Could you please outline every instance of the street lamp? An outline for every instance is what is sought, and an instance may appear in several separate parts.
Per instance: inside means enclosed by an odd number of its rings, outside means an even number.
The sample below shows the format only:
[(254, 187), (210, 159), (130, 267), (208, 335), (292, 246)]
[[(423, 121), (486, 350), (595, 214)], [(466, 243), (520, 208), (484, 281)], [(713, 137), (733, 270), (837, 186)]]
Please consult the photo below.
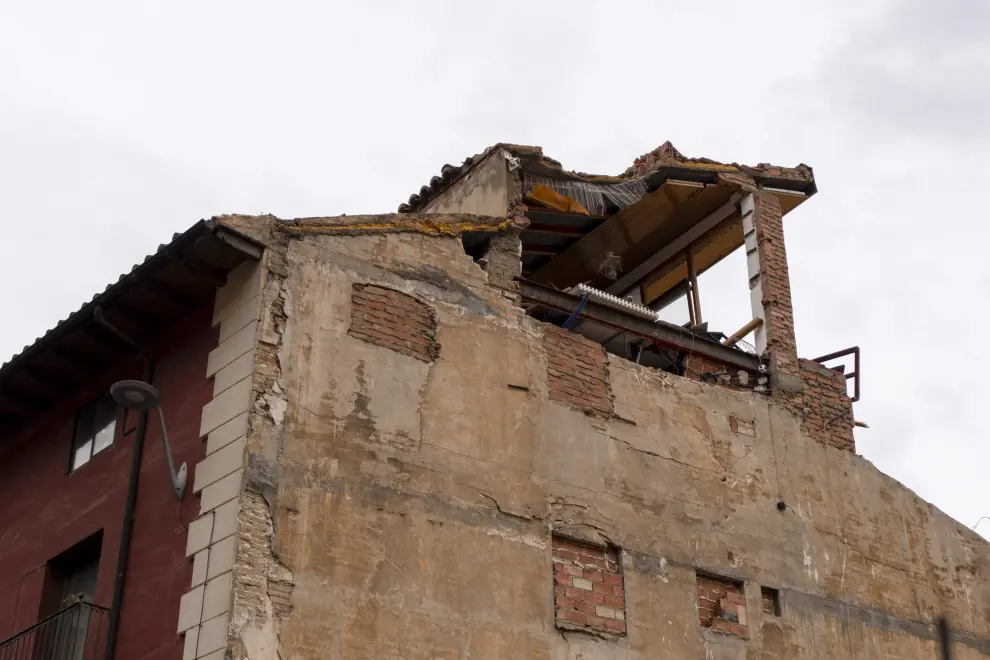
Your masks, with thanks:
[(187, 481), (187, 465), (184, 461), (176, 472), (175, 469), (164, 420), (163, 414), (159, 406), (160, 396), (156, 388), (148, 383), (137, 380), (124, 380), (114, 383), (110, 388), (111, 396), (117, 404), (128, 410), (147, 411), (153, 408), (157, 413), (160, 423), (165, 456), (170, 474), (173, 488), (177, 499), (181, 501)]

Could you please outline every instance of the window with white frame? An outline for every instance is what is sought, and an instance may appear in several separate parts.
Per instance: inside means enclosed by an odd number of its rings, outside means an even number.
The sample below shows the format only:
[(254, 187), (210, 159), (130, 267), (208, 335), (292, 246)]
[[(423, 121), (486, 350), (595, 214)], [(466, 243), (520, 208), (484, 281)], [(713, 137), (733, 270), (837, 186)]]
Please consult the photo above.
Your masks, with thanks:
[(92, 457), (113, 445), (116, 428), (117, 406), (108, 394), (85, 406), (78, 413), (75, 426), (69, 472), (75, 471), (90, 461)]

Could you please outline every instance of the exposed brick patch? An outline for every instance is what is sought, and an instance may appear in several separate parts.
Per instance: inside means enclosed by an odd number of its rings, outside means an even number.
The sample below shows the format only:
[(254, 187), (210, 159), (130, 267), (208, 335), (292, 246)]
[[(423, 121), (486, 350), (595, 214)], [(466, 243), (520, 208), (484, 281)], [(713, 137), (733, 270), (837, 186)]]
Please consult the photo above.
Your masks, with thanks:
[(567, 628), (583, 628), (607, 634), (626, 634), (624, 587), (623, 578), (619, 571), (617, 550), (613, 548), (603, 548), (553, 536), (552, 542), (555, 606), (557, 626)]
[(348, 331), (350, 335), (426, 362), (435, 361), (440, 347), (436, 342), (436, 318), (432, 308), (409, 295), (373, 285), (354, 284), (352, 290), (351, 323)]
[(746, 637), (748, 633), (748, 621), (742, 585), (736, 581), (698, 574), (697, 582), (698, 606), (700, 625), (723, 633)]
[(730, 428), (733, 433), (755, 437), (755, 420), (746, 420), (733, 416), (729, 416)]
[(729, 368), (724, 365), (709, 359), (699, 354), (692, 353), (686, 357), (684, 364), (686, 376), (695, 380), (704, 380), (708, 374), (716, 376), (728, 372)]
[[(294, 608), (293, 603), (295, 580), (292, 572), (278, 561), (273, 551), (274, 528), (268, 503), (261, 494), (248, 489), (242, 493), (237, 518), (237, 551), (234, 570), (233, 603), (230, 622), (230, 631), (235, 639), (260, 635), (263, 629), (275, 630), (274, 642), (277, 647), (280, 622), (291, 616)], [(247, 654), (243, 649), (243, 645), (239, 641), (234, 647), (233, 658), (246, 658)]]
[(587, 412), (611, 414), (613, 410), (606, 367), (606, 353), (602, 346), (581, 336), (551, 325), (545, 325), (544, 344), (547, 355), (547, 373), (551, 400), (561, 402)]
[(785, 401), (785, 405), (801, 416), (803, 433), (823, 444), (854, 452), (855, 446), (853, 431), (854, 420), (851, 400), (847, 393), (845, 376), (841, 373), (823, 366), (811, 360), (801, 359), (800, 364), (804, 388), (802, 393)]
[[(765, 387), (767, 379), (759, 374), (747, 372), (743, 375), (739, 375), (742, 370), (737, 367), (722, 364), (700, 354), (694, 353), (687, 355), (684, 361), (684, 377), (741, 391), (752, 391), (761, 386)], [(755, 391), (764, 391), (764, 389), (758, 389)]]

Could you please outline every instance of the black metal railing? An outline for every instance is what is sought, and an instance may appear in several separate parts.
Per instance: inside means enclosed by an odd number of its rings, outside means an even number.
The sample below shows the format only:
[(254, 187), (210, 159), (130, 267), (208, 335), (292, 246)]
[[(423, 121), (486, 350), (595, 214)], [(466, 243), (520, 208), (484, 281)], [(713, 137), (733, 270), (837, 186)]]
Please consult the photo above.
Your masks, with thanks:
[(856, 346), (849, 348), (816, 358), (813, 361), (823, 364), (827, 361), (847, 356), (852, 355), (854, 363), (852, 372), (845, 372), (844, 365), (835, 369), (845, 374), (846, 380), (855, 379), (854, 386), (854, 393), (850, 401), (855, 402), (860, 399), (861, 370), (860, 361), (860, 348)]
[(109, 609), (82, 601), (78, 601), (4, 641), (0, 642), (0, 660), (100, 660), (105, 652)]

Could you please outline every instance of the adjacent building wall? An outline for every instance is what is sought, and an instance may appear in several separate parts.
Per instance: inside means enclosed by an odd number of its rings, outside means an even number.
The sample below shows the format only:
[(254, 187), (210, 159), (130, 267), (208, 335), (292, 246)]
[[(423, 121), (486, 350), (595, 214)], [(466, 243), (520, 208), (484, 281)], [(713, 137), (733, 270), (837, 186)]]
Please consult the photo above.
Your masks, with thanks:
[[(95, 604), (110, 607), (133, 448), (134, 433), (122, 437), (119, 423), (113, 446), (93, 457), (89, 463), (67, 475), (75, 415), (78, 408), (101, 394), (117, 379), (141, 377), (142, 366), (132, 359), (94, 378), (71, 398), (17, 436), (4, 438), (0, 459), (0, 603), (0, 639), (5, 639), (38, 621), (46, 562), (101, 529), (103, 535)], [(174, 497), (156, 418), (152, 415), (146, 436), (116, 658), (180, 659), (183, 641), (175, 636), (174, 617), (164, 614), (177, 611), (180, 597), (189, 583), (190, 567), (184, 556), (185, 528), (196, 516), (197, 502), (188, 493), (180, 504)], [(198, 435), (201, 408), (209, 400), (211, 384), (204, 377), (209, 351), (216, 345), (217, 333), (210, 325), (211, 307), (206, 307), (164, 331), (160, 348), (152, 350), (156, 363), (154, 383), (160, 393), (176, 464), (188, 462), (191, 468), (204, 454)], [(132, 413), (127, 424), (132, 428), (136, 420)]]
[[(945, 611), (960, 629), (959, 659), (990, 657), (990, 555), (987, 543), (857, 456), (810, 436), (803, 403), (686, 380), (590, 350), (575, 350), (563, 361), (568, 335), (528, 317), (465, 255), (457, 237), (421, 231), (339, 232), (329, 226), (272, 240), (264, 286), (247, 445), (245, 491), (240, 501), (230, 629), (232, 658), (549, 658), (577, 660), (657, 658), (868, 658), (935, 657), (931, 618)], [(553, 536), (616, 550), (624, 593), (624, 634), (558, 628), (555, 612)], [(699, 572), (711, 584), (741, 584), (742, 595), (724, 595), (734, 617), (745, 612), (746, 623), (719, 624), (726, 634), (699, 625)], [(782, 616), (762, 613), (761, 586), (779, 590)], [(394, 291), (375, 314), (376, 298), (356, 292)], [(582, 399), (582, 381), (595, 394)], [(817, 390), (833, 386), (823, 374)], [(829, 403), (847, 418), (849, 409)]]
[(176, 631), (183, 636), (183, 660), (222, 660), (226, 651), (233, 593), (233, 572), (238, 542), (237, 530), (240, 511), (249, 411), (251, 407), (258, 339), (258, 318), (262, 289), (262, 265), (257, 262), (245, 262), (229, 274), (225, 283), (218, 288), (213, 308), (212, 324), (219, 328), (219, 340), (210, 351), (202, 377), (212, 384), (212, 397), (202, 408), (197, 435), (205, 442), (205, 456), (194, 468), (193, 491), (199, 494), (198, 517), (189, 525), (184, 553), (192, 564), (192, 572), (177, 611)]

